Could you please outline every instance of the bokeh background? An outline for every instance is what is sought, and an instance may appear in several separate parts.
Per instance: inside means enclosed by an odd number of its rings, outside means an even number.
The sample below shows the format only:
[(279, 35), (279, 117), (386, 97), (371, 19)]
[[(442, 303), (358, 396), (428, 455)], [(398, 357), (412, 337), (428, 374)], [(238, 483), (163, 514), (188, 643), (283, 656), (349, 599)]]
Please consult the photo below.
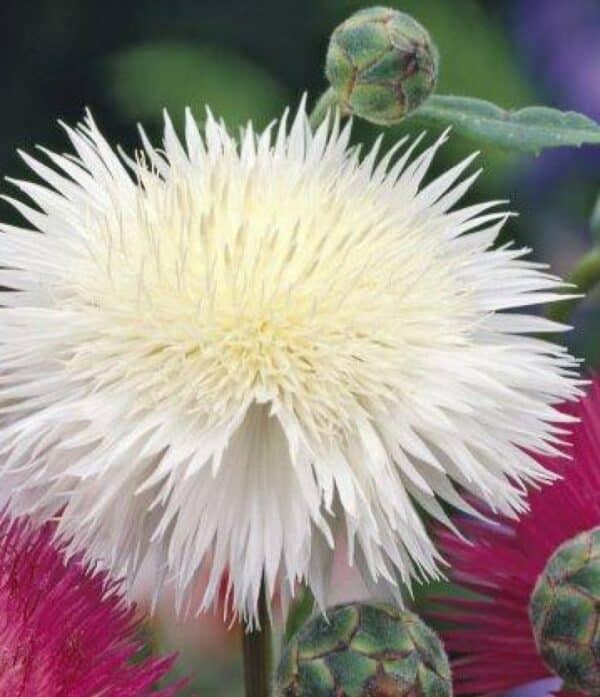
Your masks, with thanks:
[[(188, 104), (201, 116), (206, 103), (233, 128), (249, 119), (263, 127), (288, 104), (295, 105), (306, 90), (313, 100), (324, 87), (323, 60), (330, 31), (351, 12), (368, 4), (352, 0), (68, 0), (0, 0), (0, 174), (17, 177), (26, 173), (15, 148), (31, 150), (39, 143), (63, 152), (67, 145), (57, 119), (74, 124), (90, 106), (105, 134), (128, 150), (137, 146), (136, 122), (142, 121), (154, 137), (159, 138), (162, 108), (167, 107), (177, 123)], [(389, 0), (386, 4), (411, 13), (432, 32), (442, 55), (440, 91), (490, 99), (507, 108), (539, 103), (581, 111), (600, 121), (600, 2), (594, 0)], [(470, 197), (508, 199), (520, 215), (508, 225), (507, 235), (534, 249), (534, 257), (549, 263), (557, 273), (566, 274), (593, 243), (589, 220), (600, 190), (600, 148), (555, 151), (536, 158), (516, 156), (484, 147), (480, 160), (485, 170)], [(205, 697), (242, 695), (238, 631), (227, 631), (218, 615), (176, 626), (166, 611), (157, 611), (150, 636), (156, 649), (181, 649), (180, 671), (194, 676), (190, 693)], [(568, 337), (572, 348), (592, 369), (600, 363), (600, 314), (594, 294), (579, 309), (573, 319), (577, 329)], [(455, 136), (437, 161), (441, 170), (478, 147), (472, 143)], [(377, 131), (360, 123), (355, 130), (356, 140), (372, 141)], [(348, 579), (340, 587), (349, 597), (359, 592)], [(403, 128), (389, 129), (385, 142), (392, 144)], [(13, 216), (8, 205), (0, 203), (0, 215), (5, 221)], [(2, 182), (3, 193), (9, 193), (10, 185)]]

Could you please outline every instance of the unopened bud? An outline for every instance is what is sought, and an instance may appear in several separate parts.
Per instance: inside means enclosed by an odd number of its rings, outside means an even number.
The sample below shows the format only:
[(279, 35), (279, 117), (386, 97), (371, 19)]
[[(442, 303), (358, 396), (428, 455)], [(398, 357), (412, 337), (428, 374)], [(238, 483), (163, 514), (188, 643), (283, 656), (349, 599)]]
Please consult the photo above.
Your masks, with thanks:
[(550, 559), (538, 580), (530, 600), (530, 616), (537, 646), (540, 654), (547, 666), (564, 681), (565, 688), (596, 696), (600, 694), (600, 593), (600, 527), (591, 531), (580, 534), (559, 547)]
[(416, 615), (385, 605), (343, 605), (330, 610), (327, 618), (318, 616), (308, 621), (292, 638), (284, 650), (278, 672), (276, 697), (407, 697), (451, 697), (452, 691), (449, 663), (440, 640)]
[(326, 75), (343, 111), (353, 114), (380, 125), (391, 125), (401, 120), (405, 115), (419, 106), (435, 90), (438, 74), (438, 53), (427, 30), (410, 16), (395, 10), (381, 7), (375, 7), (357, 12), (339, 26), (332, 35), (327, 55)]

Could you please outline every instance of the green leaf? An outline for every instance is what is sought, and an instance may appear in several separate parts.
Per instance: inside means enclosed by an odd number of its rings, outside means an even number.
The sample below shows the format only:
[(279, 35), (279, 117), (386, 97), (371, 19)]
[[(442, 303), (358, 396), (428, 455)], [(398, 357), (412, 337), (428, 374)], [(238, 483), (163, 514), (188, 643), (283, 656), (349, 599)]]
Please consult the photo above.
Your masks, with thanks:
[(198, 119), (204, 119), (207, 104), (217, 118), (223, 117), (229, 127), (239, 126), (251, 119), (259, 127), (263, 127), (272, 119), (279, 116), (287, 101), (287, 92), (270, 73), (234, 52), (211, 46), (199, 46), (184, 42), (162, 42), (136, 46), (117, 53), (110, 58), (105, 69), (106, 86), (117, 108), (125, 118), (155, 122), (162, 119), (162, 109), (166, 107), (175, 122), (181, 123), (185, 107), (190, 106)]
[(490, 102), (473, 98), (442, 95), (434, 95), (410, 116), (409, 120), (427, 125), (442, 126), (452, 126), (455, 131), (480, 142), (494, 144), (504, 149), (537, 154), (547, 148), (566, 146), (580, 146), (586, 143), (600, 143), (600, 125), (584, 115), (573, 112), (562, 112), (546, 107), (530, 107), (515, 111), (504, 110)]

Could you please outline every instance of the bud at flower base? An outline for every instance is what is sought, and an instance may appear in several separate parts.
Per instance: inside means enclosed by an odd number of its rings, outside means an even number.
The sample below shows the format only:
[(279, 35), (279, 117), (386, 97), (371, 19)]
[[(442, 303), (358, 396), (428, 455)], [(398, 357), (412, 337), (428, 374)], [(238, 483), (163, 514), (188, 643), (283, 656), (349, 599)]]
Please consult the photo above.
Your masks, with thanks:
[(328, 611), (327, 617), (320, 615), (309, 620), (292, 638), (284, 650), (277, 676), (277, 697), (401, 697), (408, 695), (416, 697), (451, 697), (452, 690), (449, 663), (440, 640), (416, 615), (387, 605), (343, 605)]

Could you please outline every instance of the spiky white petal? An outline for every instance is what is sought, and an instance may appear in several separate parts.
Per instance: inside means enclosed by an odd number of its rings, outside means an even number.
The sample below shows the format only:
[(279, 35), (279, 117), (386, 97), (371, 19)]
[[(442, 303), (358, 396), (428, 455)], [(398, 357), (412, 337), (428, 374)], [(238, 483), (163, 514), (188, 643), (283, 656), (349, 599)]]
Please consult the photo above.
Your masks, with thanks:
[(1, 468), (14, 493), (14, 505), (48, 516), (61, 509), (60, 532), (131, 580), (149, 555), (159, 560), (158, 592), (164, 579), (174, 581), (182, 606), (201, 568), (211, 568), (203, 608), (213, 603), (224, 574), (228, 571), (235, 610), (252, 620), (263, 574), (270, 593), (304, 578), (322, 601), (327, 588), (327, 569), (336, 532), (344, 525), (351, 550), (368, 581), (408, 581), (412, 575), (436, 573), (438, 556), (414, 503), (447, 522), (440, 501), (466, 507), (453, 482), (507, 514), (524, 510), (525, 485), (550, 478), (531, 453), (555, 453), (565, 417), (552, 406), (579, 394), (574, 360), (562, 349), (532, 335), (564, 329), (544, 319), (508, 311), (558, 299), (561, 283), (512, 247), (491, 248), (507, 216), (497, 202), (454, 209), (474, 178), (460, 180), (472, 157), (429, 184), (422, 183), (444, 137), (415, 158), (415, 143), (399, 157), (395, 152), (377, 161), (378, 146), (363, 159), (349, 146), (350, 128), (324, 124), (312, 135), (303, 106), (289, 129), (286, 117), (259, 135), (249, 125), (237, 140), (209, 115), (203, 133), (188, 112), (183, 146), (166, 116), (163, 151), (154, 148), (142, 133), (145, 151), (133, 161), (114, 153), (89, 116), (76, 130), (65, 127), (77, 155), (47, 153), (53, 167), (23, 155), (46, 185), (15, 182), (37, 207), (12, 201), (32, 228), (2, 227), (0, 284), (14, 289), (0, 294)]

